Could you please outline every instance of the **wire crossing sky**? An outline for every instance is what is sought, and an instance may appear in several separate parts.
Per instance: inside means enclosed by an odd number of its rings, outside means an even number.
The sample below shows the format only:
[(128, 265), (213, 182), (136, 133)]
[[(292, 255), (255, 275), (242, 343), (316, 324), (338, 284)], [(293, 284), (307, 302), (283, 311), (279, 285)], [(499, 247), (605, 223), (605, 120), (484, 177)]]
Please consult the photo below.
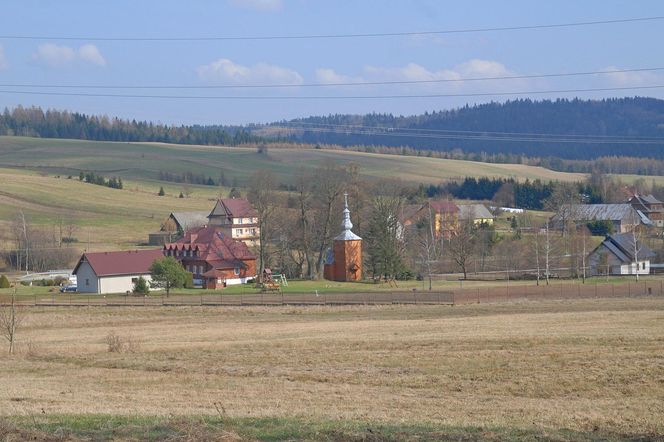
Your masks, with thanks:
[(176, 124), (229, 124), (280, 121), (293, 118), (340, 113), (388, 113), (408, 115), (512, 98), (554, 99), (579, 97), (588, 99), (640, 95), (664, 98), (664, 61), (658, 46), (664, 36), (664, 4), (658, 1), (627, 2), (615, 0), (562, 1), (551, 4), (517, 0), (504, 4), (487, 0), (464, 4), (434, 0), (381, 0), (321, 2), (302, 0), (204, 0), (186, 3), (173, 0), (135, 2), (123, 0), (105, 4), (80, 0), (45, 2), (28, 0), (5, 4), (0, 19), (0, 104), (4, 107), (37, 106)]

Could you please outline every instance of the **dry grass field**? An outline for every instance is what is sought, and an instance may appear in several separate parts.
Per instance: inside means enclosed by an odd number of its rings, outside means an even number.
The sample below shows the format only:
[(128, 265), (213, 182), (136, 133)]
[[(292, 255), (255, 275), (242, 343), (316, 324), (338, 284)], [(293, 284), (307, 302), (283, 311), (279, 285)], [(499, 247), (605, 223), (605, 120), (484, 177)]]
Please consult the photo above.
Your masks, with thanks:
[[(191, 308), (72, 308), (27, 310), (18, 355), (0, 358), (0, 414), (5, 415), (6, 434), (20, 435), (23, 427), (69, 430), (71, 435), (90, 435), (88, 427), (119, 428), (130, 424), (146, 432), (167, 428), (181, 435), (173, 419), (201, 419), (206, 429), (214, 419), (228, 434), (215, 427), (214, 439), (396, 440), (401, 439), (526, 439), (565, 440), (638, 437), (655, 438), (664, 433), (664, 298), (589, 300), (450, 307), (438, 306)], [(123, 340), (124, 351), (110, 353), (107, 339), (111, 333)], [(366, 429), (372, 425), (384, 432), (375, 439)]]

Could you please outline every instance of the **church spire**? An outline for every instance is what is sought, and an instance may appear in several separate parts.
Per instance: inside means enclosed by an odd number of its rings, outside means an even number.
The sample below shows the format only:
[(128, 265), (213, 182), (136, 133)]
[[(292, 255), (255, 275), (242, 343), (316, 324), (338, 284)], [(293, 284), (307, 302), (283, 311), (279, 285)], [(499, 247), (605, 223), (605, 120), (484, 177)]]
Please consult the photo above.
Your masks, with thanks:
[(342, 222), (341, 224), (342, 230), (341, 234), (336, 237), (335, 240), (361, 240), (361, 238), (352, 232), (353, 225), (350, 218), (350, 211), (348, 205), (348, 194), (344, 192), (344, 206)]

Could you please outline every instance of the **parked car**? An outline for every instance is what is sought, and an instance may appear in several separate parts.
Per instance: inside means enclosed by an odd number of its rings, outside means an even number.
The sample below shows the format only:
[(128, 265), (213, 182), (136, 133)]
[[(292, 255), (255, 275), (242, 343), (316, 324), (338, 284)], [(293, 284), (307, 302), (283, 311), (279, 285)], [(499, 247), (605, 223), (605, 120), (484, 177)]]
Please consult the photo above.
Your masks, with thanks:
[(76, 292), (77, 290), (77, 285), (73, 284), (69, 284), (61, 287), (60, 286), (60, 291), (61, 293), (70, 292)]

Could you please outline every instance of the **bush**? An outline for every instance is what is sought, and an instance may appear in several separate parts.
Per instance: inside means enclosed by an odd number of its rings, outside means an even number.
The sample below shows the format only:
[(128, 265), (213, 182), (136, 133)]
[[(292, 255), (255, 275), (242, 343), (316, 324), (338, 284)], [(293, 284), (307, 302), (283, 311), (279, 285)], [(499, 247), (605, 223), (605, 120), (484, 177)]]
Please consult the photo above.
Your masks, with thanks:
[(148, 295), (149, 293), (149, 286), (146, 280), (146, 279), (141, 276), (139, 276), (139, 277), (134, 284), (133, 291), (134, 294), (144, 295)]
[(1, 275), (3, 276), (0, 276), (0, 288), (4, 289), (10, 287), (10, 284), (8, 279), (5, 275)]
[(194, 288), (193, 277), (193, 273), (187, 272), (185, 280), (185, 288), (191, 289)]
[(116, 334), (114, 331), (110, 331), (105, 339), (107, 346), (108, 352), (115, 353), (137, 353), (140, 349), (140, 342), (136, 340), (131, 337), (123, 338)]

